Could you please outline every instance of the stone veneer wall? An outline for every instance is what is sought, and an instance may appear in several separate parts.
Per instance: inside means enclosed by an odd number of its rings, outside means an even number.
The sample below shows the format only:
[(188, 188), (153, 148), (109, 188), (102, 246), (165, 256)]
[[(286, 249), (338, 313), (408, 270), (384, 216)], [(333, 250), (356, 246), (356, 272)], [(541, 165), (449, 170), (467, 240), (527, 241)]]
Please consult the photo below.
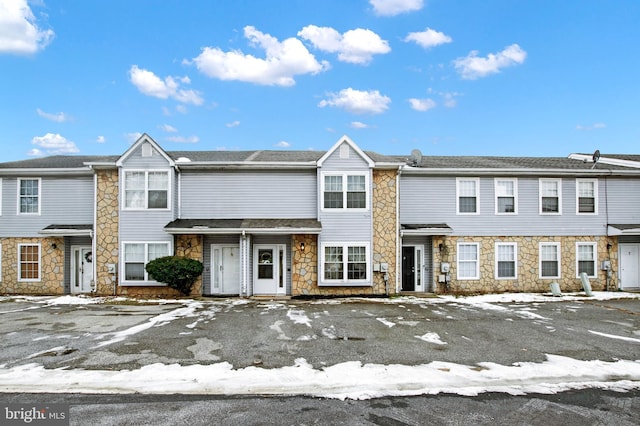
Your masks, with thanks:
[[(537, 237), (456, 237), (434, 238), (433, 242), (434, 264), (434, 274), (433, 279), (436, 284), (437, 293), (471, 294), (515, 292), (550, 292), (550, 283), (557, 282), (563, 292), (583, 291), (580, 278), (576, 278), (576, 242), (597, 242), (597, 258), (596, 262), (597, 278), (589, 278), (593, 291), (607, 290), (606, 272), (600, 270), (600, 265), (603, 260), (610, 260), (614, 271), (618, 270), (617, 241), (613, 238), (608, 238), (603, 236), (591, 237), (564, 236), (560, 237)], [(480, 242), (480, 280), (456, 280), (457, 243)], [(517, 279), (495, 279), (495, 245), (499, 242), (517, 242)], [(540, 242), (560, 242), (560, 255), (561, 277), (556, 279), (539, 278), (539, 246)], [(438, 281), (441, 262), (448, 262), (450, 266), (450, 281), (447, 287)], [(617, 279), (615, 275), (609, 279), (609, 289), (613, 290), (617, 289)], [(439, 248), (440, 244), (444, 244), (442, 252)]]
[(117, 169), (103, 170), (97, 169), (96, 173), (97, 177), (96, 212), (96, 222), (94, 231), (96, 272), (95, 282), (96, 293), (100, 295), (112, 295), (119, 290), (112, 274), (108, 273), (107, 264), (118, 264), (119, 246), (119, 181)]
[[(318, 295), (322, 294), (318, 285), (318, 240), (317, 235), (293, 235), (292, 240), (292, 288), (291, 292), (293, 296), (306, 295)], [(300, 248), (301, 242), (305, 244), (304, 252)]]
[[(55, 295), (64, 294), (64, 238), (53, 237), (55, 238), (5, 238), (0, 240), (2, 247), (2, 274), (0, 288), (4, 294), (24, 294)], [(18, 282), (18, 244), (36, 244), (40, 242), (40, 259), (41, 277), (40, 281)], [(57, 248), (52, 248), (54, 243)]]

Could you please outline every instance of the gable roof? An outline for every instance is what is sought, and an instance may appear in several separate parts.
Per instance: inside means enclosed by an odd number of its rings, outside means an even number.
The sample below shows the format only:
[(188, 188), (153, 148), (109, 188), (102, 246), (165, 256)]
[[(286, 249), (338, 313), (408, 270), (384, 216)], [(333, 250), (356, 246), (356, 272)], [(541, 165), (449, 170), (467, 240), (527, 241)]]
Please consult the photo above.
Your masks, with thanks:
[(369, 167), (374, 167), (375, 164), (373, 160), (352, 141), (348, 136), (344, 135), (320, 158), (317, 162), (318, 167), (321, 167), (324, 162), (343, 144), (346, 143), (367, 163)]

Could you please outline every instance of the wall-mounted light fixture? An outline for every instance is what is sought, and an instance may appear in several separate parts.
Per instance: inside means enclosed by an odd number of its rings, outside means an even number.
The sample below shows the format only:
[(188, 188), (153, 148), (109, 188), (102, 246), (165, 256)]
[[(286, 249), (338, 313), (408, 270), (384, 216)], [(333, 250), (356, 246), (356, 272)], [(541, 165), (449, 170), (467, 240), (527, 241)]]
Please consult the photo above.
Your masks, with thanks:
[(300, 249), (303, 253), (305, 250), (305, 244), (306, 243), (302, 242), (300, 244)]
[(56, 248), (57, 250), (57, 245), (56, 243), (52, 243), (51, 242), (50, 247), (55, 250)]

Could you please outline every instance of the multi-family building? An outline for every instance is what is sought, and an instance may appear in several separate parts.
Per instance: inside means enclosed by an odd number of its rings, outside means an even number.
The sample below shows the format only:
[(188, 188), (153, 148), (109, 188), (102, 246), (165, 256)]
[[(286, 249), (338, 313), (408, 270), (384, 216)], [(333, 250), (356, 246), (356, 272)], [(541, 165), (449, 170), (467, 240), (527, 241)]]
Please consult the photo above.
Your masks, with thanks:
[(427, 293), (546, 292), (554, 282), (564, 291), (580, 290), (583, 272), (595, 291), (640, 289), (640, 155), (572, 154), (564, 158), (534, 157), (425, 157), (416, 150), (410, 155), (384, 155), (363, 150), (345, 135), (329, 151), (166, 151), (146, 133), (120, 156), (56, 156), (0, 163), (0, 294), (50, 294), (91, 293), (100, 295), (173, 296), (176, 292), (151, 278), (144, 267), (149, 260), (168, 255), (186, 256), (203, 262), (204, 270), (191, 295), (270, 296), (390, 295), (400, 293)]

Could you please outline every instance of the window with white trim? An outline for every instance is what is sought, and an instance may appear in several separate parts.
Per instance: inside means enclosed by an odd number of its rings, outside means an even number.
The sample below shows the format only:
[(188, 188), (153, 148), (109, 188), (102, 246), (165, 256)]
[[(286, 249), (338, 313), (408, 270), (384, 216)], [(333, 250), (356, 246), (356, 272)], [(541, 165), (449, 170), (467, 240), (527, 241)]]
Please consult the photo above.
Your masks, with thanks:
[(18, 244), (18, 281), (24, 282), (25, 281), (40, 281), (41, 277), (41, 260), (40, 256), (41, 248), (40, 244)]
[(136, 242), (134, 243), (123, 243), (124, 262), (124, 281), (152, 281), (145, 269), (146, 264), (150, 261), (160, 257), (169, 256), (169, 242), (163, 242), (156, 243), (148, 242)]
[(562, 206), (562, 199), (561, 195), (562, 191), (561, 179), (539, 179), (539, 196), (540, 214), (561, 214)]
[(496, 279), (517, 279), (517, 243), (496, 243), (495, 248), (495, 275)]
[(540, 271), (540, 278), (560, 278), (560, 243), (540, 243), (539, 248), (539, 259), (540, 263), (539, 267)]
[(18, 192), (18, 214), (40, 214), (41, 184), (41, 178), (18, 178), (17, 182)]
[(167, 209), (169, 205), (169, 171), (124, 171), (124, 183), (125, 205), (125, 209)]
[(597, 179), (576, 179), (576, 214), (597, 214), (598, 210), (597, 202), (598, 194), (598, 190)]
[(496, 202), (496, 214), (517, 214), (517, 179), (496, 178), (494, 182)]
[(591, 278), (596, 278), (596, 270), (597, 250), (596, 243), (576, 242), (576, 277), (580, 278), (580, 273), (584, 272), (588, 274), (586, 275)]
[(457, 178), (456, 181), (457, 207), (457, 214), (479, 214), (479, 178)]
[(335, 282), (354, 283), (367, 281), (368, 277), (369, 264), (368, 245), (356, 243), (341, 244), (331, 243), (327, 243), (323, 245), (322, 276), (324, 281), (329, 282)]
[(457, 279), (464, 280), (479, 279), (479, 243), (457, 243)]
[(368, 179), (366, 174), (324, 174), (322, 182), (323, 203), (322, 205), (323, 209), (357, 209), (362, 210), (367, 209), (368, 203)]

